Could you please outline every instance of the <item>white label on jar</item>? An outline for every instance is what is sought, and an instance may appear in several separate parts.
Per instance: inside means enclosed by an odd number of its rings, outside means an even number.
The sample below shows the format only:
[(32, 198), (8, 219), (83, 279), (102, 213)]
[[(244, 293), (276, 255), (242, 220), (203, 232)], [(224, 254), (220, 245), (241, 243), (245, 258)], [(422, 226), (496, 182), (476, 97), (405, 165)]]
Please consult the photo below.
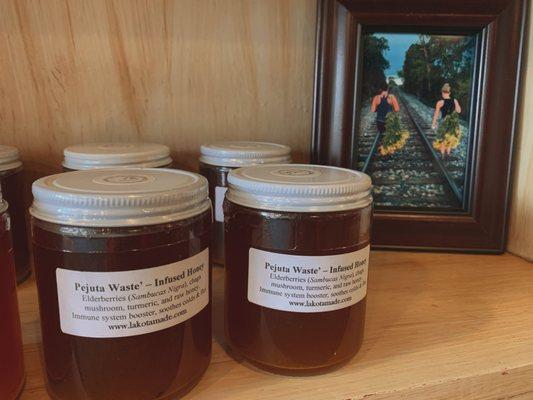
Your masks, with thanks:
[(218, 222), (224, 222), (223, 203), (225, 196), (225, 194), (228, 188), (224, 187), (216, 186), (215, 189), (215, 220)]
[(76, 271), (58, 268), (56, 273), (61, 330), (67, 334), (84, 337), (102, 338), (134, 336), (162, 330), (176, 325), (189, 319), (205, 308), (209, 301), (209, 248), (189, 258), (173, 263), (153, 268), (116, 272), (94, 272)]
[(331, 311), (351, 306), (363, 299), (366, 295), (367, 287), (368, 265), (370, 246), (353, 252), (335, 255), (321, 256), (304, 256), (290, 255), (264, 251), (252, 248), (249, 250), (248, 301), (267, 308), (285, 311), (306, 313)]

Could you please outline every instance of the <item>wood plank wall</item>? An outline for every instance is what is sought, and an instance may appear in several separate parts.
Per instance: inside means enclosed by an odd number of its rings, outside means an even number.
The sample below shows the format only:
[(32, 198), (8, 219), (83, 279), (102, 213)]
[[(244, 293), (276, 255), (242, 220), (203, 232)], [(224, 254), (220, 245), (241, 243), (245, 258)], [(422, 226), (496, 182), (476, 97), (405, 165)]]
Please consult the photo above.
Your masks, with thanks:
[(307, 160), (309, 147), (315, 40), (316, 2), (308, 0), (109, 0), (2, 0), (0, 4), (0, 142), (18, 146), (30, 170), (47, 173), (59, 168), (63, 147), (82, 141), (117, 140), (137, 140), (161, 142), (169, 145), (179, 166), (192, 169), (196, 168), (199, 145), (204, 142), (223, 139), (245, 139), (268, 140), (288, 144), (294, 148), (297, 160)]
[(533, 262), (533, 96), (533, 29), (531, 22), (533, 14), (533, 2), (529, 1), (529, 12), (530, 24), (527, 42), (526, 61), (526, 67), (524, 75), (522, 94), (522, 111), (520, 117), (520, 131), (516, 143), (515, 163), (514, 168), (514, 180), (508, 244), (508, 250)]
[[(294, 147), (296, 161), (306, 161), (309, 154), (315, 42), (316, 0), (2, 0), (0, 5), (0, 142), (20, 147), (30, 179), (59, 170), (62, 150), (67, 145), (85, 141), (114, 140), (137, 140), (161, 142), (170, 146), (177, 164), (186, 169), (196, 169), (199, 144), (208, 141), (233, 138), (277, 141)], [(522, 133), (516, 147), (520, 150), (517, 160), (509, 242), (509, 250), (533, 260), (533, 156), (532, 113), (524, 112), (522, 123)], [(529, 62), (525, 93), (533, 91), (533, 62)], [(532, 109), (533, 103), (528, 97), (523, 109)], [(532, 38), (528, 50), (533, 58)]]

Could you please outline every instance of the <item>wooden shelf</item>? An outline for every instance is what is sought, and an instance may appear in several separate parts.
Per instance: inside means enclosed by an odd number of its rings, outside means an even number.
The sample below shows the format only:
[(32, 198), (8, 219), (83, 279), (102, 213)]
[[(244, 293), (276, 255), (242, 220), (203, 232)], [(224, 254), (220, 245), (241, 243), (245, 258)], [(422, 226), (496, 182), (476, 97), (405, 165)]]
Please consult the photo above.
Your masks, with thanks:
[[(369, 282), (366, 337), (362, 350), (348, 365), (329, 374), (302, 378), (279, 376), (258, 370), (247, 363), (234, 360), (223, 350), (222, 311), (222, 294), (223, 272), (221, 268), (214, 268), (214, 309), (215, 317), (214, 350), (212, 363), (200, 384), (187, 395), (185, 399), (250, 400), (254, 399), (349, 400), (363, 399), (367, 400), (402, 399), (416, 400), (453, 399), (471, 400), (506, 399), (520, 400), (533, 399), (533, 265), (512, 255), (490, 256), (395, 252), (373, 252)], [(24, 335), (27, 381), (21, 400), (48, 399), (44, 386), (40, 345), (40, 331), (35, 282), (31, 279), (19, 288), (19, 298)]]

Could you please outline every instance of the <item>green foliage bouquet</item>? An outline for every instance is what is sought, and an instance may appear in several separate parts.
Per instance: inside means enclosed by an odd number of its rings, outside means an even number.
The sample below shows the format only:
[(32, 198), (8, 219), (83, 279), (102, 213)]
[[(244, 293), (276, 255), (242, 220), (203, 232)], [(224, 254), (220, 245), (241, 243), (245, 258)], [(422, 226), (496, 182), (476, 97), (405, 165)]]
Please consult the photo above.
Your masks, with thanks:
[(410, 135), (408, 131), (402, 128), (399, 116), (399, 114), (395, 112), (390, 112), (386, 118), (385, 133), (382, 141), (382, 145), (378, 149), (380, 154), (383, 156), (387, 155), (391, 155), (400, 150), (405, 146), (406, 142)]
[(459, 146), (461, 140), (462, 134), (461, 127), (459, 121), (459, 115), (457, 112), (453, 112), (453, 113), (445, 117), (441, 123), (438, 129), (436, 138), (433, 142), (433, 147), (437, 150), (439, 150), (442, 154), (447, 153), (449, 154), (451, 150)]

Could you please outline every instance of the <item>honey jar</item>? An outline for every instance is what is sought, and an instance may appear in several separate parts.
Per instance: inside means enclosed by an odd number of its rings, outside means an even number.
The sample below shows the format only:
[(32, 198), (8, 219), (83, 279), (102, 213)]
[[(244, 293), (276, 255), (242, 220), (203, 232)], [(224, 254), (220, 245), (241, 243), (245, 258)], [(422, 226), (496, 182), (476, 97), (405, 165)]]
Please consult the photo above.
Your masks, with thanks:
[(226, 245), (225, 313), (225, 331), (227, 342), (234, 351), (260, 367), (280, 373), (303, 374), (322, 372), (346, 362), (356, 354), (363, 340), (369, 257), (369, 244), (372, 208), (371, 181), (368, 176), (359, 172), (335, 167), (287, 164), (246, 167), (231, 171), (228, 176), (229, 188), (224, 205)]
[(246, 166), (276, 163), (287, 163), (291, 161), (291, 150), (288, 146), (274, 143), (243, 141), (228, 141), (202, 145), (201, 148), (200, 164), (199, 169), (201, 174), (206, 177), (209, 183), (210, 197), (213, 203), (214, 217), (213, 261), (219, 264), (224, 264), (224, 217), (222, 205), (227, 188), (227, 174), (233, 169)]
[(200, 378), (209, 364), (211, 353), (210, 267), (209, 250), (211, 235), (211, 206), (208, 196), (207, 181), (200, 175), (179, 170), (123, 168), (119, 169), (97, 169), (64, 173), (39, 179), (33, 185), (34, 202), (31, 209), (35, 272), (39, 296), (44, 356), (49, 393), (53, 399), (145, 400), (173, 398), (190, 389)]
[(11, 219), (11, 227), (13, 242), (15, 267), (16, 271), (16, 279), (18, 283), (22, 282), (30, 275), (31, 271), (30, 259), (28, 241), (28, 232), (26, 222), (26, 217), (27, 205), (26, 201), (23, 171), (23, 165), (20, 158), (18, 149), (12, 146), (0, 145), (0, 184), (3, 197), (9, 205), (9, 212)]
[(16, 280), (11, 235), (11, 222), (8, 213), (8, 204), (3, 200), (0, 192), (0, 321), (0, 399), (15, 400), (22, 389), (24, 381), (24, 373), (22, 339), (17, 300)]

